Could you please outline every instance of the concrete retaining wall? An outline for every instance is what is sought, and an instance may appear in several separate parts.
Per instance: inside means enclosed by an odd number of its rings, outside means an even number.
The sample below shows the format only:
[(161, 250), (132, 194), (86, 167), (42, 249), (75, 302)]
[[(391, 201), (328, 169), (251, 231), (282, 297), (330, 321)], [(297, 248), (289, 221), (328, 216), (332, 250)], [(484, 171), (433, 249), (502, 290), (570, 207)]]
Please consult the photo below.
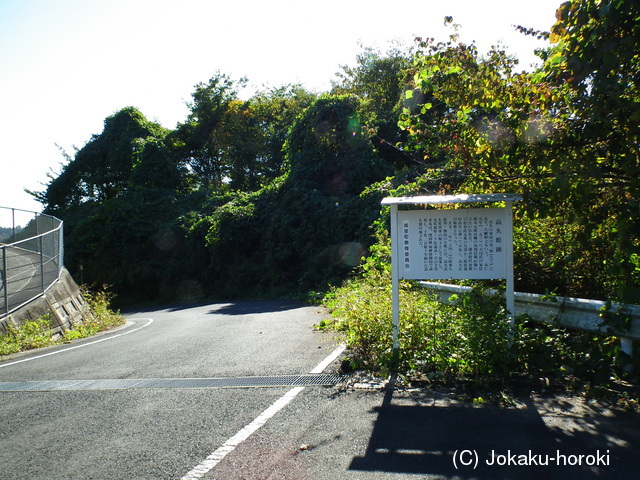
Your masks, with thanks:
[(0, 332), (6, 331), (9, 326), (18, 326), (26, 321), (35, 320), (49, 313), (53, 336), (60, 335), (65, 331), (82, 322), (85, 317), (91, 314), (78, 286), (66, 269), (62, 268), (60, 277), (45, 293), (28, 304), (0, 320)]

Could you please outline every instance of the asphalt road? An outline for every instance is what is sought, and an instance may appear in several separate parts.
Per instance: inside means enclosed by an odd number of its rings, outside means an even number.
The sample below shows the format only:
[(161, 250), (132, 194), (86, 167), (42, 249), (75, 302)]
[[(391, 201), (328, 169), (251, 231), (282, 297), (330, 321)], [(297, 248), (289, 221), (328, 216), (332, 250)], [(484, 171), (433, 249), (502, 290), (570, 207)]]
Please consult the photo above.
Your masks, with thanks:
[[(334, 371), (341, 359), (332, 360), (340, 341), (331, 334), (317, 333), (312, 328), (325, 314), (319, 309), (289, 302), (239, 302), (128, 313), (129, 326), (114, 332), (67, 345), (35, 351), (0, 362), (0, 479), (252, 479), (331, 480), (550, 478), (636, 478), (640, 424), (638, 416), (611, 411), (599, 405), (568, 399), (527, 398), (517, 408), (474, 407), (431, 392), (375, 389), (349, 382), (335, 386), (270, 386), (255, 388), (197, 386), (207, 379), (243, 379), (257, 377), (283, 378), (303, 374)], [(546, 454), (548, 466), (516, 464), (522, 461), (543, 463)]]

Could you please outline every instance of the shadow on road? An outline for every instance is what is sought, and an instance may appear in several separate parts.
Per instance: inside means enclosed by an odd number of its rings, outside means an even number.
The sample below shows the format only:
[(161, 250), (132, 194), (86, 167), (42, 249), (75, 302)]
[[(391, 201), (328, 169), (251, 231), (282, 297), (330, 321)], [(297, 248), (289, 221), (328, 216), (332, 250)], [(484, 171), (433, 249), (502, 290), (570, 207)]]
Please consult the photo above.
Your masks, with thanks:
[[(278, 312), (297, 309), (309, 305), (301, 301), (285, 300), (236, 300), (238, 301), (220, 302), (214, 302), (208, 301), (202, 302), (184, 303), (168, 305), (157, 305), (151, 308), (154, 310), (165, 309), (170, 312), (177, 312), (186, 310), (211, 307), (207, 314), (238, 316), (242, 315)], [(128, 315), (139, 314), (150, 311), (148, 309), (131, 308), (122, 311)]]
[(262, 301), (241, 301), (216, 305), (215, 304), (209, 314), (237, 316), (239, 315), (258, 314), (274, 312), (279, 312), (296, 309), (306, 306), (303, 302), (299, 302), (287, 300), (264, 300)]
[(524, 408), (418, 405), (397, 404), (390, 389), (381, 407), (376, 408), (378, 415), (365, 455), (353, 459), (349, 470), (431, 475), (441, 478), (472, 479), (528, 479), (637, 478), (637, 458), (635, 450), (640, 440), (640, 418), (636, 415), (620, 413), (607, 415), (597, 408), (582, 403), (579, 407), (570, 402), (556, 404), (551, 410), (543, 411), (530, 398)]

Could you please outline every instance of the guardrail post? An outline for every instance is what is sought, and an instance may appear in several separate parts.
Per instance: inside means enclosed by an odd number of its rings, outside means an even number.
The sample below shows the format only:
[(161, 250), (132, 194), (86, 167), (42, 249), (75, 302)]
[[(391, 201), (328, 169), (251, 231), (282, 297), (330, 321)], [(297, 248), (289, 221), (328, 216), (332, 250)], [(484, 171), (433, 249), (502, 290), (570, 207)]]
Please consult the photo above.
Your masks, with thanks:
[(621, 339), (620, 337), (620, 350), (621, 350), (628, 355), (629, 355), (629, 358), (633, 359), (633, 339), (631, 338), (622, 337)]

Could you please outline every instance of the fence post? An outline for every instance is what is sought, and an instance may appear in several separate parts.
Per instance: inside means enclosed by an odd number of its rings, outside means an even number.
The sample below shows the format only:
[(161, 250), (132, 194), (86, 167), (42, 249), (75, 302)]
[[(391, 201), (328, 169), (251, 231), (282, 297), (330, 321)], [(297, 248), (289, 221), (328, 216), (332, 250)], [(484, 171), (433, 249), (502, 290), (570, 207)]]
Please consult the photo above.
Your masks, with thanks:
[(63, 222), (60, 222), (58, 230), (58, 243), (59, 247), (58, 270), (58, 277), (60, 276), (64, 263), (64, 229), (63, 231), (64, 226)]
[(43, 294), (45, 290), (44, 277), (44, 270), (43, 241), (43, 237), (42, 235), (37, 238), (39, 238), (39, 242), (40, 264), (40, 268), (41, 286), (41, 290)]
[[(0, 244), (0, 282), (0, 309), (4, 305), (5, 311), (0, 313), (0, 318), (10, 313), (9, 292), (9, 275), (8, 246), (14, 246), (16, 256), (23, 255), (28, 255), (30, 264), (34, 267), (34, 272), (29, 277), (30, 284), (34, 291), (35, 295), (20, 306), (25, 305), (46, 292), (49, 286), (60, 279), (64, 263), (63, 222), (54, 216), (7, 207), (0, 207), (0, 209), (11, 211), (11, 228), (12, 236), (10, 244)], [(34, 218), (26, 225), (30, 227), (22, 236), (28, 235), (28, 238), (16, 242), (17, 234), (27, 227), (23, 227), (20, 231), (17, 223), (21, 220), (16, 221), (16, 211), (32, 213)], [(34, 285), (37, 281), (37, 267), (38, 263), (40, 267), (40, 289)], [(47, 265), (47, 274), (45, 274), (45, 265)], [(46, 243), (43, 235), (47, 235)], [(36, 232), (31, 231), (32, 225)], [(45, 244), (48, 252), (45, 254)], [(37, 255), (40, 260), (35, 260)], [(56, 228), (56, 222), (60, 225)], [(19, 308), (15, 306), (11, 309)]]
[(12, 214), (12, 238), (11, 243), (14, 243), (15, 241), (15, 237), (16, 233), (15, 230), (16, 226), (15, 221), (15, 209), (13, 208), (11, 208)]
[(9, 310), (8, 307), (8, 297), (7, 270), (8, 268), (7, 263), (6, 250), (6, 246), (3, 245), (1, 248), (2, 250), (2, 281), (4, 289), (4, 299), (5, 311), (7, 314)]

